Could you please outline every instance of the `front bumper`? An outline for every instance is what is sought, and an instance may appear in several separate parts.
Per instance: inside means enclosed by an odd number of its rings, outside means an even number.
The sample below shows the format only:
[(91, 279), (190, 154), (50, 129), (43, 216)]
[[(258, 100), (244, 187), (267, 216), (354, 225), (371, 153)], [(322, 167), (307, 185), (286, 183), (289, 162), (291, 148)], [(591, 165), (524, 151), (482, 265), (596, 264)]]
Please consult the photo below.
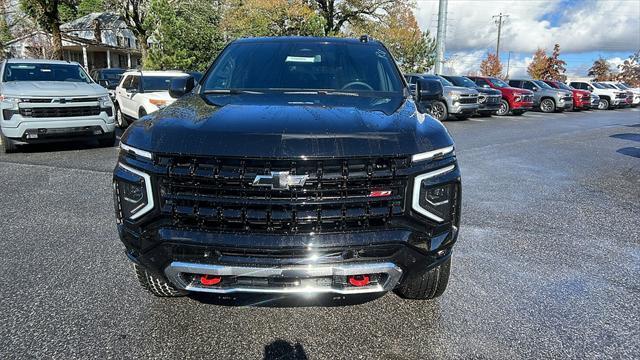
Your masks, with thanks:
[[(109, 116), (103, 110), (99, 115), (78, 117), (54, 118), (29, 118), (18, 115), (13, 115), (9, 121), (0, 120), (2, 134), (9, 138), (20, 141), (29, 142), (39, 140), (49, 140), (64, 139), (74, 137), (93, 137), (111, 133), (115, 131), (115, 122), (113, 116)], [(35, 139), (29, 134), (40, 134)], [(98, 128), (100, 132), (93, 131)]]
[(477, 103), (463, 104), (459, 103), (458, 101), (454, 101), (448, 100), (449, 112), (451, 114), (473, 114), (478, 108), (479, 107)]
[(556, 99), (559, 108), (562, 109), (566, 110), (572, 108), (573, 104), (573, 98), (571, 97), (563, 97), (565, 98), (560, 98)]

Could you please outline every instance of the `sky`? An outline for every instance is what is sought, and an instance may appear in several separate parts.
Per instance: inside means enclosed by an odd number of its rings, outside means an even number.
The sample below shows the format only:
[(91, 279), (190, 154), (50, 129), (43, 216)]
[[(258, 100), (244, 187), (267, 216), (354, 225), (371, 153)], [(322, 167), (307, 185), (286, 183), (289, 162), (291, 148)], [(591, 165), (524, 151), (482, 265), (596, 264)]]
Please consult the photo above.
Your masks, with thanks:
[[(505, 69), (509, 57), (509, 77), (526, 76), (526, 69), (536, 49), (544, 48), (550, 56), (555, 42), (560, 44), (561, 58), (567, 62), (567, 76), (572, 77), (585, 77), (594, 60), (600, 57), (607, 59), (615, 67), (640, 48), (640, 0), (448, 0), (445, 73), (463, 74), (478, 70), (480, 63), (487, 53), (496, 51), (497, 27), (492, 16), (501, 13), (509, 15), (502, 27), (500, 49), (500, 57)], [(429, 30), (434, 38), (437, 32), (438, 12), (438, 0), (417, 0), (416, 17), (422, 30)]]

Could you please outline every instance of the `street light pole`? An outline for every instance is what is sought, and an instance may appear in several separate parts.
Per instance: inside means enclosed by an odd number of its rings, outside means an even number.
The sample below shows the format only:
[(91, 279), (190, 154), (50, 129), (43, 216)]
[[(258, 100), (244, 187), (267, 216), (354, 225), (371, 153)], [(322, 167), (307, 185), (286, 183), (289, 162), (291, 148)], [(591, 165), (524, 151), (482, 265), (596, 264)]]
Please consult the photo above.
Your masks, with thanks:
[(445, 47), (446, 36), (447, 18), (447, 0), (439, 0), (438, 26), (437, 29), (436, 56), (436, 60), (434, 68), (434, 72), (437, 74), (442, 74), (443, 72), (444, 61)]

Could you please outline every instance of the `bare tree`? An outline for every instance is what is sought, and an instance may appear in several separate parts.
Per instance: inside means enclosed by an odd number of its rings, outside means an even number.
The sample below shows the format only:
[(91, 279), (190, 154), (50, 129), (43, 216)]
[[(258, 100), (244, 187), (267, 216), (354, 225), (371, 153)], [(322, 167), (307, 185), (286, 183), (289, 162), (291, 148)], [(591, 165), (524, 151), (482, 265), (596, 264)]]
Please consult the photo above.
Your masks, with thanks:
[(345, 24), (354, 24), (363, 21), (367, 18), (379, 18), (386, 12), (384, 8), (396, 5), (399, 2), (407, 2), (407, 0), (308, 0), (312, 6), (316, 8), (325, 21), (325, 35), (337, 35)]

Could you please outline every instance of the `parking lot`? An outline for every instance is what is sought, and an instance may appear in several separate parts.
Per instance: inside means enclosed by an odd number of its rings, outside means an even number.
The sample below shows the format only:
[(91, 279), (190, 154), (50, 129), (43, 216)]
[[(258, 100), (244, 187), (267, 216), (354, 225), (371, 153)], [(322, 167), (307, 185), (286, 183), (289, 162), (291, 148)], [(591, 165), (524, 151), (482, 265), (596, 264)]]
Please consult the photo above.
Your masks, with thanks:
[(454, 137), (463, 177), (463, 208), (460, 238), (454, 252), (452, 276), (446, 294), (432, 302), (403, 300), (391, 293), (379, 297), (331, 298), (232, 296), (197, 296), (174, 299), (157, 299), (139, 288), (116, 232), (111, 191), (111, 172), (116, 161), (117, 148), (96, 148), (89, 144), (28, 147), (21, 153), (0, 156), (0, 245), (0, 305), (0, 358), (29, 357), (163, 358), (306, 359), (353, 358), (361, 359), (490, 358), (640, 358), (640, 136), (640, 109), (554, 114), (528, 113), (523, 116), (480, 118), (445, 123)]

